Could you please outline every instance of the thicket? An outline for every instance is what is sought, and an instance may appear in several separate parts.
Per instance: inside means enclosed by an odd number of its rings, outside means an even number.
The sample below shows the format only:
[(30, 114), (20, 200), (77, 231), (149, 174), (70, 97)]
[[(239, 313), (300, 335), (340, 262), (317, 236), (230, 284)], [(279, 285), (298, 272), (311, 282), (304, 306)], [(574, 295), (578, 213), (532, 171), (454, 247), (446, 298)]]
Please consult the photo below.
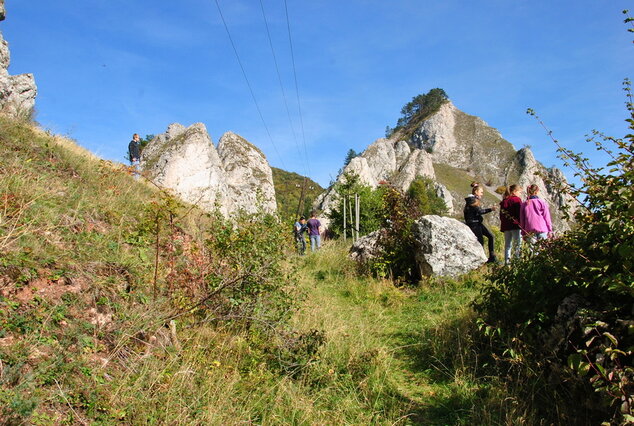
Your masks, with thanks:
[(401, 116), (397, 121), (396, 126), (390, 129), (389, 125), (386, 129), (386, 137), (389, 137), (398, 131), (404, 130), (406, 131), (413, 127), (439, 110), (442, 105), (449, 99), (445, 91), (440, 88), (435, 88), (424, 94), (420, 94), (412, 98), (412, 100), (403, 106), (400, 112)]
[[(580, 201), (580, 205), (571, 214), (576, 224), (573, 230), (559, 238), (547, 241), (508, 268), (497, 268), (489, 277), (490, 282), (484, 286), (475, 307), (481, 316), (481, 329), (498, 373), (525, 390), (526, 398), (534, 401), (534, 406), (544, 417), (563, 424), (597, 424), (603, 420), (624, 424), (634, 422), (634, 370), (633, 365), (634, 343), (634, 193), (634, 134), (630, 133), (623, 138), (616, 138), (594, 131), (587, 140), (611, 159), (605, 168), (593, 167), (587, 158), (563, 147), (553, 137), (562, 158), (580, 180), (580, 185), (559, 188)], [(630, 83), (627, 79), (624, 84), (627, 102), (629, 128), (634, 132), (634, 111)]]
[(281, 220), (287, 223), (297, 220), (298, 208), (299, 214), (308, 217), (314, 200), (324, 190), (319, 184), (312, 180), (295, 173), (272, 167), (272, 173), (275, 190), (278, 213)]

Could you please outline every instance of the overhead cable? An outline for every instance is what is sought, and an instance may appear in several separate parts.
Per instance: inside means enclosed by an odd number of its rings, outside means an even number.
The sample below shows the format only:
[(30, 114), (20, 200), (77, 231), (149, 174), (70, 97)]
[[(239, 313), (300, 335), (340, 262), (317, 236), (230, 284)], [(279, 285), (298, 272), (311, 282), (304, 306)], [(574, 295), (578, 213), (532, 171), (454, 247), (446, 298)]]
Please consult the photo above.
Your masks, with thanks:
[[(287, 99), (281, 74), (279, 68), (278, 62), (269, 28), (265, 10), (263, 0), (260, 0), (260, 4), (268, 39), (280, 87), (282, 93), (283, 99), (292, 133), (293, 139), (295, 143), (298, 153), (300, 159), (302, 159), (303, 155), (301, 151), (291, 116), (290, 110)], [(306, 158), (306, 161), (302, 161), (304, 164), (304, 173), (307, 174), (307, 167), (308, 163)]]
[(223, 14), (218, 0), (215, 0), (218, 10), (220, 16), (226, 31), (235, 55), (253, 100), (259, 115), (264, 126), (270, 141), (284, 169), (286, 169), (283, 159), (280, 154), (274, 142), (268, 127), (265, 121), (262, 113), (253, 90), (248, 78), (234, 42)]

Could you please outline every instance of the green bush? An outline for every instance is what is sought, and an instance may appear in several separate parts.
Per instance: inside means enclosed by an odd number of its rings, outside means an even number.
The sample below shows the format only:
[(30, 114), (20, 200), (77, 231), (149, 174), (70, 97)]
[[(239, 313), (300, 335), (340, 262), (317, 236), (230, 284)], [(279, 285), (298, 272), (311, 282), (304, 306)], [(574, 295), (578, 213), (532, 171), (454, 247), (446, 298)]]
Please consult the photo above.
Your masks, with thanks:
[[(623, 422), (634, 421), (634, 370), (632, 366), (634, 346), (634, 324), (631, 320), (634, 298), (634, 134), (627, 134), (624, 139), (611, 138), (595, 131), (589, 140), (613, 159), (605, 168), (592, 168), (586, 158), (560, 146), (554, 139), (563, 158), (583, 183), (579, 188), (572, 187), (568, 192), (582, 202), (572, 214), (576, 224), (574, 229), (558, 239), (548, 240), (508, 268), (497, 268), (490, 276), (475, 307), (482, 317), (482, 329), (492, 341), (492, 354), (505, 374), (513, 371), (526, 380), (540, 384), (541, 408), (545, 415), (575, 423), (585, 418)], [(570, 402), (582, 399), (585, 404), (563, 403), (562, 398), (552, 398), (558, 391), (574, 395)], [(634, 106), (628, 103), (630, 129), (634, 130)], [(626, 95), (631, 100), (630, 82), (625, 80)]]

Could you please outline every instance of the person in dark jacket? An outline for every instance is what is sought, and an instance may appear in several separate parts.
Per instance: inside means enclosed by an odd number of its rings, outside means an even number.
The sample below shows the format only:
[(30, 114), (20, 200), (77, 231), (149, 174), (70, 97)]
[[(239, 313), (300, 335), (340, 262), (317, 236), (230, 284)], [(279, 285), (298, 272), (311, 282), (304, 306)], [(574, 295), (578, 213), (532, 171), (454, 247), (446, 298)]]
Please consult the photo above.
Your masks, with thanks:
[[(501, 224), (500, 229), (504, 233), (505, 245), (505, 265), (510, 262), (511, 257), (519, 258), (521, 247), (520, 212), (520, 208), (522, 201), (520, 197), (521, 189), (519, 185), (513, 184), (506, 189), (503, 200), (500, 204), (500, 220)], [(514, 254), (512, 257), (512, 251)]]
[(128, 154), (130, 162), (132, 169), (132, 173), (136, 180), (139, 177), (137, 167), (139, 163), (140, 159), (140, 140), (139, 135), (136, 133), (134, 133), (131, 142), (129, 143), (128, 150)]
[(139, 164), (140, 156), (140, 140), (139, 135), (135, 133), (132, 138), (131, 142), (129, 143), (128, 150), (129, 158), (131, 165)]
[(481, 198), (484, 192), (484, 190), (480, 184), (476, 182), (471, 183), (472, 190), (472, 194), (465, 198), (464, 217), (465, 223), (471, 229), (482, 246), (484, 246), (484, 237), (488, 238), (488, 246), (489, 256), (488, 263), (495, 263), (497, 260), (494, 251), (494, 236), (486, 227), (483, 223), (483, 215), (497, 209), (494, 205), (492, 208), (483, 208), (481, 205)]

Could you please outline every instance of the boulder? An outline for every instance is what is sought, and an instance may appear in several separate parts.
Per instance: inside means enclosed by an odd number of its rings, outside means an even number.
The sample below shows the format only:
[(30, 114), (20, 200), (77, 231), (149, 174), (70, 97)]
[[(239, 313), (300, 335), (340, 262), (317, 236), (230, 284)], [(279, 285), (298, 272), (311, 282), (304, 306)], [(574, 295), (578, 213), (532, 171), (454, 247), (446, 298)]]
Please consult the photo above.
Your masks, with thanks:
[(353, 244), (349, 252), (349, 257), (354, 260), (362, 264), (378, 256), (380, 252), (380, 249), (378, 245), (378, 241), (381, 231), (378, 230), (360, 238)]
[(221, 138), (218, 147), (218, 151), (224, 170), (225, 181), (228, 188), (227, 192), (234, 210), (241, 209), (248, 213), (254, 213), (258, 211), (262, 211), (273, 214), (277, 209), (272, 173), (271, 168), (264, 155), (259, 149), (237, 134), (227, 131)]
[(426, 215), (414, 223), (414, 233), (417, 247), (415, 255), (416, 261), (422, 276), (457, 276), (468, 272), (479, 267), (488, 260), (484, 250), (469, 227), (455, 219), (433, 215)]

